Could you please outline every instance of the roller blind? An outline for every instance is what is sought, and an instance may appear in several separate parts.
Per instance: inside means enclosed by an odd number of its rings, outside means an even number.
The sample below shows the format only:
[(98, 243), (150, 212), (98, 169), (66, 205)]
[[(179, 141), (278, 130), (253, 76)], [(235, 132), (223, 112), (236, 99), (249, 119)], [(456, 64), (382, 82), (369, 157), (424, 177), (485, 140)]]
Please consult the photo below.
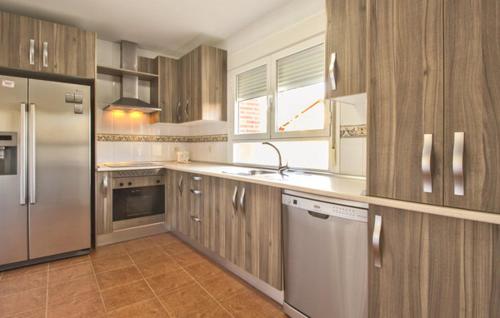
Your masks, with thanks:
[(278, 92), (282, 92), (288, 90), (311, 85), (324, 81), (324, 43), (310, 48), (291, 55), (280, 59), (277, 62), (277, 78)]
[(237, 97), (238, 101), (246, 100), (267, 95), (267, 65), (263, 65), (247, 71), (237, 75)]

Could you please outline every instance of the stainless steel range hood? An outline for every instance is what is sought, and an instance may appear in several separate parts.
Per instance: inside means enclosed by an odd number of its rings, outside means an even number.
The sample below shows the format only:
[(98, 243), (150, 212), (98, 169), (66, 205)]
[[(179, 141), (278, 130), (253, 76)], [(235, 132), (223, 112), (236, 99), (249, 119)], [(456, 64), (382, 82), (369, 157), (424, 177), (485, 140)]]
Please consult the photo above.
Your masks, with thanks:
[[(108, 110), (117, 110), (138, 111), (146, 113), (158, 112), (162, 110), (153, 105), (143, 101), (138, 98), (138, 94), (139, 80), (138, 76), (134, 75), (123, 74), (121, 82), (121, 97), (103, 109)], [(127, 70), (137, 72), (137, 44), (132, 42), (125, 41), (121, 41), (121, 68)]]

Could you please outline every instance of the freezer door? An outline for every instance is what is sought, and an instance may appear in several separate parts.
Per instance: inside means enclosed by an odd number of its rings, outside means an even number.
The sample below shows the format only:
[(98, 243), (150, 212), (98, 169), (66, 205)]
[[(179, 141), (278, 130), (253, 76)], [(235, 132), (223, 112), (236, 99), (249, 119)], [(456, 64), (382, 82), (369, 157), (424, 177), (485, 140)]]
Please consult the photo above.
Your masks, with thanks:
[(26, 125), (25, 106), (27, 99), (27, 80), (22, 78), (0, 76), (0, 202), (0, 266), (28, 259), (27, 232), (27, 207), (24, 203), (26, 199), (25, 193), (26, 185), (26, 162), (25, 158), (26, 138), (25, 129)]
[(29, 116), (30, 120), (29, 139), (29, 226), (30, 259), (90, 248), (90, 219), (91, 215), (90, 200), (90, 87), (80, 85), (37, 80), (29, 80)]

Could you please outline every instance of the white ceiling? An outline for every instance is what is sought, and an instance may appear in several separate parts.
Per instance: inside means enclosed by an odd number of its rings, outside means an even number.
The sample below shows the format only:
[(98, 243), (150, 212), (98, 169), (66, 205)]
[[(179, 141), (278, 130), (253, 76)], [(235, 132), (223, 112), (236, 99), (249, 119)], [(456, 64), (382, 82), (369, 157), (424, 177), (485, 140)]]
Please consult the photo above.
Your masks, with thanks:
[(0, 9), (77, 26), (89, 30), (97, 32), (99, 38), (111, 41), (117, 41), (123, 39), (139, 43), (140, 47), (173, 56), (180, 56), (202, 43), (213, 44), (225, 39), (258, 19), (267, 13), (291, 2), (309, 0), (145, 0), (139, 1), (121, 0), (0, 0)]

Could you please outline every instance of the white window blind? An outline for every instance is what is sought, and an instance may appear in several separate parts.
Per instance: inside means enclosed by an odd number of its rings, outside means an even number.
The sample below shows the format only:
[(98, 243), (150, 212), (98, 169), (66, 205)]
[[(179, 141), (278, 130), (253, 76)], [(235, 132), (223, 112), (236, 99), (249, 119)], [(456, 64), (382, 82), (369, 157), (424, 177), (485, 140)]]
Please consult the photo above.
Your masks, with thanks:
[(297, 88), (312, 85), (324, 81), (324, 43), (277, 60), (277, 80), (278, 92), (281, 92)]
[(242, 101), (250, 99), (267, 95), (267, 65), (263, 65), (247, 71), (237, 75), (237, 102)]

